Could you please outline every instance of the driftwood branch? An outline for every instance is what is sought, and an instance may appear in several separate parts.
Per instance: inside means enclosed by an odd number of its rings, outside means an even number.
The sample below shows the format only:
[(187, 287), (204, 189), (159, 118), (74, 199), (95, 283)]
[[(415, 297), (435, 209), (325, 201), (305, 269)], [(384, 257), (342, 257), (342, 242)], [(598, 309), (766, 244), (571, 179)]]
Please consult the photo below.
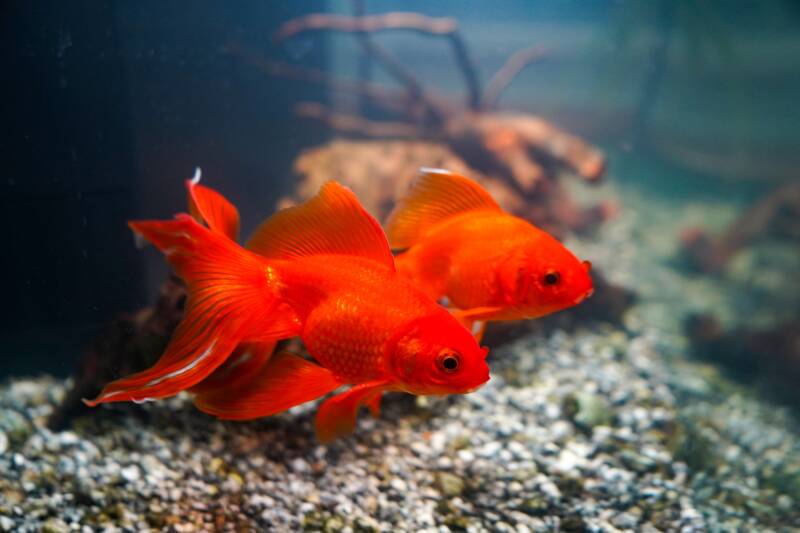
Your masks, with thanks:
[(479, 110), (481, 103), (481, 93), (480, 82), (472, 59), (468, 51), (466, 44), (458, 30), (454, 29), (448, 36), (454, 56), (464, 79), (467, 90), (467, 103), (469, 108), (474, 111)]
[(718, 273), (724, 270), (732, 258), (741, 250), (751, 245), (759, 239), (771, 234), (794, 240), (800, 238), (800, 183), (795, 182), (780, 186), (756, 201), (753, 205), (748, 208), (724, 231), (717, 235), (709, 235), (699, 228), (686, 228), (681, 235), (684, 256), (694, 269), (709, 273)]
[[(406, 90), (410, 98), (419, 103), (419, 113), (415, 113), (415, 122), (439, 124), (444, 123), (444, 116), (427, 97), (423, 85), (401, 61), (381, 45), (374, 41), (371, 33), (362, 29), (355, 32), (356, 37), (365, 54), (373, 58), (387, 70)], [(362, 25), (367, 17), (363, 0), (353, 0), (355, 19), (358, 25)]]
[[(603, 220), (613, 215), (614, 210), (603, 206), (588, 211), (568, 202), (569, 198), (556, 181), (564, 169), (589, 181), (598, 180), (606, 167), (603, 153), (577, 137), (536, 116), (517, 113), (500, 113), (492, 110), (503, 92), (526, 67), (544, 57), (546, 52), (538, 47), (529, 47), (515, 52), (496, 73), (485, 92), (481, 93), (477, 75), (455, 21), (450, 19), (435, 19), (414, 13), (365, 14), (364, 0), (353, 0), (354, 16), (314, 14), (285, 23), (275, 35), (275, 41), (281, 42), (304, 31), (331, 31), (351, 33), (358, 38), (366, 58), (381, 62), (406, 87), (401, 97), (392, 102), (380, 91), (375, 91), (366, 79), (346, 85), (320, 72), (305, 76), (331, 87), (357, 87), (356, 94), (369, 95), (385, 109), (402, 110), (400, 122), (371, 121), (362, 113), (342, 114), (318, 104), (305, 103), (297, 107), (299, 115), (317, 120), (340, 132), (348, 132), (363, 137), (421, 138), (444, 143), (476, 169), (499, 176), (525, 205), (525, 216), (556, 231), (566, 228), (578, 229), (586, 227), (586, 221)], [(375, 32), (405, 30), (448, 38), (459, 69), (465, 77), (469, 98), (467, 106), (430, 88), (423, 89), (406, 66), (373, 40)], [(302, 77), (284, 69), (285, 77)]]
[(307, 31), (334, 31), (358, 34), (365, 52), (381, 61), (394, 76), (410, 90), (417, 90), (405, 74), (410, 74), (400, 63), (400, 71), (393, 55), (385, 56), (386, 52), (370, 38), (364, 39), (365, 35), (383, 31), (411, 31), (423, 34), (446, 37), (450, 44), (457, 64), (465, 81), (467, 93), (467, 102), (470, 109), (477, 110), (480, 104), (481, 90), (478, 76), (466, 44), (459, 31), (457, 22), (450, 17), (434, 18), (411, 12), (395, 12), (373, 15), (366, 15), (360, 2), (355, 2), (356, 16), (349, 16), (325, 14), (312, 14), (289, 21), (279, 28), (274, 37), (275, 42), (280, 43), (300, 33)]
[(547, 51), (543, 48), (539, 46), (531, 46), (517, 51), (508, 58), (505, 63), (494, 75), (487, 86), (482, 99), (481, 105), (483, 109), (491, 109), (495, 107), (500, 97), (505, 90), (526, 67), (541, 60), (547, 56)]
[(493, 116), (507, 127), (512, 129), (530, 149), (549, 159), (561, 162), (586, 181), (598, 181), (605, 171), (606, 162), (604, 154), (599, 150), (581, 139), (558, 128), (550, 122), (535, 116), (526, 116), (511, 114), (497, 114)]
[[(388, 29), (394, 25), (399, 30), (402, 26), (399, 22), (406, 22), (405, 17), (398, 21), (391, 18), (387, 21), (384, 15), (347, 16), (324, 14), (311, 14), (288, 22), (279, 28), (272, 39), (277, 43), (282, 43), (287, 39), (305, 31), (336, 31), (356, 34), (360, 44), (366, 54), (376, 59), (405, 89), (410, 100), (419, 104), (418, 121), (440, 123), (445, 119), (432, 101), (428, 98), (422, 85), (412, 73), (400, 61), (371, 38), (371, 32)], [(363, 6), (356, 2), (356, 9), (363, 12)]]
[(272, 39), (277, 43), (281, 43), (301, 33), (308, 31), (335, 31), (347, 33), (373, 33), (388, 30), (406, 30), (435, 35), (449, 35), (457, 30), (457, 22), (451, 18), (434, 18), (411, 12), (394, 12), (385, 14), (367, 15), (359, 17), (328, 14), (311, 14), (291, 20), (281, 26)]
[(365, 81), (356, 81), (336, 76), (319, 69), (300, 67), (279, 61), (269, 60), (258, 52), (237, 43), (227, 45), (228, 52), (268, 75), (324, 86), (329, 89), (349, 94), (362, 95), (384, 109), (410, 116), (415, 103), (411, 100), (406, 92)]

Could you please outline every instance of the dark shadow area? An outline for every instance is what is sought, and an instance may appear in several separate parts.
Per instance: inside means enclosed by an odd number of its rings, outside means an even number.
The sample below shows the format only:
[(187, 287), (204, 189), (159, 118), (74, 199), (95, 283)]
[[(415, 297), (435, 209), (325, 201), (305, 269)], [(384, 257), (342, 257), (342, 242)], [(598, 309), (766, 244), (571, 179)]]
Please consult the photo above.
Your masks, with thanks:
[[(4, 126), (0, 135), (0, 155), (4, 170), (0, 185), (4, 251), (1, 269), (7, 286), (0, 324), (0, 374), (69, 373), (81, 348), (109, 319), (152, 301), (166, 271), (160, 256), (136, 250), (125, 221), (133, 218), (169, 216), (185, 208), (183, 180), (199, 165), (209, 185), (222, 186), (244, 214), (243, 227), (250, 230), (268, 213), (285, 188), (293, 157), (301, 148), (321, 141), (318, 133), (298, 125), (290, 113), (295, 98), (325, 99), (321, 89), (265, 77), (227, 53), (232, 42), (241, 42), (275, 54), (268, 37), (282, 21), (323, 4), (319, 2), (296, 4), (245, 2), (233, 4), (206, 1), (167, 5), (157, 2), (109, 3), (81, 2), (6, 3), (0, 13), (1, 68), (10, 75), (0, 90)], [(318, 68), (324, 60), (323, 43), (316, 43), (295, 60)]]

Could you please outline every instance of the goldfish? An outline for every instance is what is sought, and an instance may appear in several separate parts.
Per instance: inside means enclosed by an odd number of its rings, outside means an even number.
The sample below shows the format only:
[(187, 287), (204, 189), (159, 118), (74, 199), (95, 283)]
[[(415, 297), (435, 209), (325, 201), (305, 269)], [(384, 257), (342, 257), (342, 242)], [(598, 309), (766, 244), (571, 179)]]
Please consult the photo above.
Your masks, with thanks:
[[(280, 211), (260, 225), (244, 248), (235, 242), (239, 214), (219, 193), (189, 182), (190, 210), (194, 216), (180, 213), (172, 220), (131, 221), (130, 229), (162, 251), (170, 265), (187, 284), (186, 312), (159, 361), (151, 368), (108, 384), (88, 405), (124, 401), (146, 401), (169, 397), (187, 389), (196, 391), (195, 404), (202, 411), (224, 419), (247, 419), (269, 416), (323, 396), (349, 384), (349, 389), (324, 400), (315, 417), (316, 434), (324, 443), (354, 430), (358, 409), (364, 404), (377, 417), (383, 392), (398, 391), (421, 395), (471, 392), (488, 381), (487, 350), (453, 315), (397, 273), (389, 244), (378, 222), (364, 210), (352, 192), (335, 182), (327, 182), (315, 197), (303, 204)], [(273, 354), (266, 349), (280, 339), (300, 337), (313, 361), (286, 351)], [(258, 348), (254, 359), (248, 347)], [(237, 364), (249, 365), (244, 373)]]
[(579, 304), (593, 293), (593, 286), (590, 274), (591, 263), (577, 258), (555, 238), (527, 221), (504, 211), (485, 190), (472, 180), (445, 170), (421, 169), (421, 176), (391, 213), (385, 227), (391, 248), (404, 251), (396, 257), (397, 271), (434, 299), (446, 299), (458, 317), (468, 325), (540, 317)]

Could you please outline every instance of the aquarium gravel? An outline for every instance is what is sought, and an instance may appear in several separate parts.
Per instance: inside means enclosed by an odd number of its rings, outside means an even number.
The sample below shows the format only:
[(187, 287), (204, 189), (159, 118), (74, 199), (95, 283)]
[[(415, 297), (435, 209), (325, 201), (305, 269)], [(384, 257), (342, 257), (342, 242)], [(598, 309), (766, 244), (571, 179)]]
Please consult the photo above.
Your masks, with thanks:
[[(329, 531), (792, 531), (800, 527), (800, 457), (796, 421), (787, 409), (759, 400), (752, 391), (725, 378), (716, 367), (688, 361), (679, 319), (699, 304), (721, 312), (737, 294), (728, 280), (726, 299), (711, 297), (720, 285), (698, 285), (668, 266), (671, 250), (631, 246), (631, 242), (657, 243), (661, 239), (643, 239), (652, 228), (676, 232), (680, 223), (664, 223), (673, 206), (651, 206), (646, 219), (634, 208), (590, 238), (572, 243), (619, 283), (647, 286), (621, 326), (589, 322), (576, 330), (539, 331), (490, 353), (493, 380), (472, 395), (437, 398), (388, 395), (378, 421), (362, 413), (356, 434), (323, 447), (313, 433), (314, 404), (298, 407), (283, 415), (248, 423), (220, 422), (197, 411), (186, 396), (143, 405), (126, 404), (100, 408), (75, 422), (71, 430), (53, 434), (43, 424), (63, 394), (67, 383), (50, 378), (12, 379), (0, 387), (0, 531)], [(644, 200), (631, 195), (623, 200), (633, 207)], [(683, 292), (655, 290), (659, 283)], [(668, 304), (675, 314), (667, 319), (662, 311)], [(732, 213), (719, 208), (720, 220)]]
[(695, 531), (789, 526), (796, 518), (795, 503), (800, 494), (800, 450), (784, 430), (779, 413), (765, 419), (762, 406), (743, 397), (712, 402), (713, 394), (689, 380), (683, 392), (708, 398), (681, 411), (672, 392), (677, 375), (659, 359), (655, 334), (630, 336), (616, 328), (600, 327), (532, 336), (496, 351), (491, 358), (496, 371), (491, 383), (470, 396), (442, 398), (387, 397), (380, 420), (362, 416), (356, 435), (322, 447), (313, 436), (311, 407), (298, 408), (285, 415), (250, 423), (221, 423), (195, 410), (185, 396), (143, 406), (125, 405), (106, 408), (80, 420), (71, 431), (51, 433), (42, 424), (64, 392), (64, 383), (47, 378), (11, 381), (2, 388), (1, 443), (7, 442), (0, 458), (0, 530), (9, 531), (275, 530), (348, 531)]

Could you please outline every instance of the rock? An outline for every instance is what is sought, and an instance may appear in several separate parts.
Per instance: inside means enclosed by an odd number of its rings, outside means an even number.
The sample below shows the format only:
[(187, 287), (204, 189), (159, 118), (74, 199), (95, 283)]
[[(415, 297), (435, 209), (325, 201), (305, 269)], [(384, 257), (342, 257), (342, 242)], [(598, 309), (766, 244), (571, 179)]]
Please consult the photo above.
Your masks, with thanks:
[(11, 442), (22, 442), (29, 436), (33, 429), (24, 416), (14, 409), (6, 409), (0, 408), (0, 431), (3, 431)]
[(337, 516), (333, 516), (326, 520), (324, 524), (323, 531), (326, 533), (338, 533), (342, 531), (345, 527), (345, 523), (342, 518)]
[(536, 516), (543, 516), (547, 514), (550, 506), (547, 500), (540, 496), (534, 496), (523, 501), (520, 507), (520, 511)]
[(15, 525), (14, 520), (9, 517), (0, 515), (0, 529), (4, 532), (8, 532), (12, 531)]
[(391, 479), (390, 484), (391, 488), (395, 490), (395, 491), (399, 493), (405, 493), (408, 489), (406, 482), (400, 478), (396, 477)]
[(464, 491), (464, 482), (460, 476), (446, 472), (437, 472), (435, 475), (435, 483), (437, 487), (443, 495), (450, 497), (458, 496)]
[(587, 530), (585, 522), (581, 516), (577, 514), (571, 514), (571, 515), (564, 517), (561, 523), (561, 529), (566, 532), (575, 533), (582, 533)]
[(600, 396), (595, 394), (583, 392), (579, 392), (574, 397), (575, 407), (575, 411), (572, 419), (575, 424), (584, 429), (591, 429), (597, 426), (606, 426), (611, 425), (613, 415), (606, 401)]
[(138, 466), (134, 465), (131, 465), (124, 468), (119, 472), (122, 478), (129, 482), (134, 482), (139, 480), (141, 476), (141, 472)]
[(654, 460), (628, 449), (621, 451), (619, 455), (620, 459), (625, 466), (634, 470), (639, 473), (644, 473), (652, 471), (656, 468), (657, 464)]
[(41, 529), (42, 533), (68, 533), (70, 530), (69, 526), (63, 521), (59, 519), (48, 519), (44, 524)]

